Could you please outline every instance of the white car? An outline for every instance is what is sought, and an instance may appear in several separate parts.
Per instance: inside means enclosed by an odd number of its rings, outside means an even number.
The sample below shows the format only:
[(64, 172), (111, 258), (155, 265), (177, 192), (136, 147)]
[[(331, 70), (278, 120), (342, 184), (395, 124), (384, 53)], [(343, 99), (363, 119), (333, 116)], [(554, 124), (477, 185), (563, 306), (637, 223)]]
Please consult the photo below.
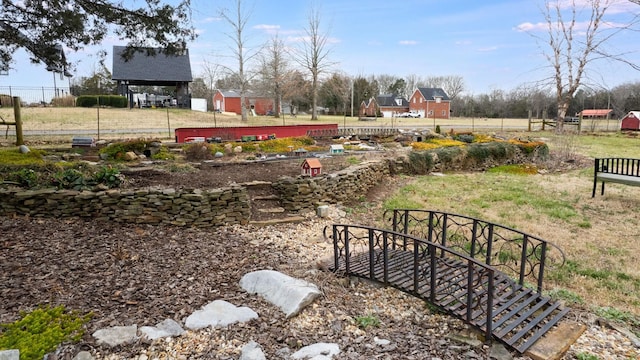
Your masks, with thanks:
[(396, 117), (407, 118), (420, 118), (421, 116), (421, 114), (416, 112), (405, 112), (400, 114)]

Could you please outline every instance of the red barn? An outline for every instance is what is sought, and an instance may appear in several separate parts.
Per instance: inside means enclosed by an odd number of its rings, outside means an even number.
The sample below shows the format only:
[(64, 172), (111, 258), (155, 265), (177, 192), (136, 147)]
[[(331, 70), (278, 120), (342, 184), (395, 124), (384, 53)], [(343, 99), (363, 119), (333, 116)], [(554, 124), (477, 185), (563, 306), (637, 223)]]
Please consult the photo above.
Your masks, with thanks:
[[(232, 112), (237, 114), (241, 114), (240, 92), (236, 90), (218, 90), (213, 97), (213, 102), (215, 109), (224, 112)], [(254, 115), (266, 115), (274, 112), (274, 102), (272, 98), (257, 94), (252, 91), (247, 91), (245, 95), (245, 106), (247, 109), (249, 114), (254, 113)]]
[(621, 121), (621, 130), (640, 130), (640, 111), (630, 111)]

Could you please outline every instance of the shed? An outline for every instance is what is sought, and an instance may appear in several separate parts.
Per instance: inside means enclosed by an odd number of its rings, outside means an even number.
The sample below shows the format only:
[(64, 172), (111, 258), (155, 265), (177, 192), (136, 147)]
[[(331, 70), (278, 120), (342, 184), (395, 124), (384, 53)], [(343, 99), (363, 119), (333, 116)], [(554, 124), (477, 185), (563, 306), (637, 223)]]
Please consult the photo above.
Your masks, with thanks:
[(342, 144), (333, 144), (331, 145), (330, 146), (330, 154), (343, 154), (344, 152), (344, 148)]
[(303, 162), (301, 166), (302, 172), (301, 174), (305, 176), (309, 176), (313, 177), (321, 174), (322, 165), (321, 165), (320, 161), (316, 158), (308, 158), (303, 161)]
[(621, 121), (621, 130), (640, 130), (640, 111), (630, 111)]
[(579, 116), (584, 119), (586, 118), (593, 119), (609, 119), (610, 115), (613, 111), (612, 109), (585, 109), (579, 113)]
[(130, 106), (133, 107), (133, 95), (130, 91), (129, 86), (168, 86), (175, 87), (177, 106), (190, 108), (189, 83), (193, 81), (188, 50), (181, 54), (167, 54), (163, 48), (147, 48), (134, 52), (131, 58), (125, 58), (126, 46), (113, 46), (112, 80), (117, 82), (119, 94), (129, 97)]
[(295, 156), (302, 156), (307, 154), (308, 152), (307, 150), (303, 148), (300, 148), (293, 151)]

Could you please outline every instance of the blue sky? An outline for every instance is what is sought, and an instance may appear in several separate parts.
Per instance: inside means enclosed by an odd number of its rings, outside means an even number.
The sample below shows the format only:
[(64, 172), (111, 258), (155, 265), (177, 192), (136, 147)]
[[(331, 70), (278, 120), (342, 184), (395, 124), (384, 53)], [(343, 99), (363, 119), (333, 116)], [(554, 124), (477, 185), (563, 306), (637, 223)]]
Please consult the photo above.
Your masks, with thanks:
[[(422, 77), (453, 75), (461, 76), (464, 80), (467, 94), (487, 93), (495, 89), (508, 90), (549, 77), (549, 70), (541, 50), (545, 48), (532, 34), (546, 35), (536, 30), (544, 21), (540, 8), (545, 3), (541, 0), (404, 0), (400, 1), (378, 0), (330, 0), (318, 1), (294, 0), (243, 0), (243, 6), (250, 15), (247, 29), (248, 47), (257, 48), (277, 32), (288, 46), (294, 46), (307, 24), (309, 11), (314, 3), (321, 12), (321, 29), (330, 35), (331, 61), (335, 62), (334, 69), (352, 76), (388, 74), (403, 77), (412, 74)], [(219, 16), (219, 9), (226, 7), (233, 10), (234, 0), (192, 0), (194, 25), (200, 37), (189, 46), (193, 77), (203, 74), (203, 63), (233, 65), (228, 35), (231, 29)], [(0, 86), (53, 86), (53, 75), (45, 71), (42, 65), (36, 66), (29, 64), (26, 54), (18, 53), (9, 76), (0, 76)], [(590, 77), (604, 88), (611, 88), (622, 83), (640, 81), (640, 72), (620, 63), (602, 61), (594, 64)], [(79, 53), (67, 53), (67, 58), (78, 62), (77, 76), (88, 76), (96, 67), (98, 49), (104, 49), (109, 53), (107, 65), (110, 69), (111, 46), (125, 43), (110, 37), (99, 46), (90, 47)], [(607, 44), (607, 49), (616, 52), (629, 52), (640, 66), (640, 34), (628, 31)], [(631, 11), (640, 13), (640, 6), (621, 0), (619, 6), (613, 7), (609, 21), (619, 21)], [(57, 85), (67, 86), (67, 81), (57, 77)]]

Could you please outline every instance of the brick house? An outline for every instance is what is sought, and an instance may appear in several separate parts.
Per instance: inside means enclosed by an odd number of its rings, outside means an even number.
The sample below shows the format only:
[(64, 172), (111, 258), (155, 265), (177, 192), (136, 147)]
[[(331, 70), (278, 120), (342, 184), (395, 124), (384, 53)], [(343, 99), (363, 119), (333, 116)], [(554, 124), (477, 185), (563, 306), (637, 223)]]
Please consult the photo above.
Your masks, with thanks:
[(446, 93), (442, 88), (417, 88), (413, 93), (409, 100), (409, 110), (419, 113), (421, 118), (433, 118), (448, 119), (450, 116), (450, 99)]
[(404, 97), (393, 94), (383, 94), (365, 101), (361, 103), (359, 115), (362, 116), (375, 116), (377, 113), (382, 114), (382, 117), (392, 117), (395, 115), (409, 111), (409, 102)]
[(409, 102), (403, 97), (398, 95), (392, 94), (385, 94), (377, 97), (377, 103), (381, 112), (383, 117), (393, 117), (394, 115), (403, 113), (409, 111)]
[(359, 116), (374, 117), (377, 115), (378, 106), (375, 98), (370, 98), (367, 100), (363, 100), (360, 105), (359, 114)]
[[(240, 92), (236, 90), (217, 90), (213, 97), (214, 109), (224, 112), (232, 112), (237, 114), (241, 114), (240, 96)], [(266, 115), (274, 112), (274, 102), (272, 98), (258, 94), (252, 91), (247, 91), (245, 94), (245, 106), (248, 110), (248, 114), (251, 114), (253, 109), (256, 115)]]

